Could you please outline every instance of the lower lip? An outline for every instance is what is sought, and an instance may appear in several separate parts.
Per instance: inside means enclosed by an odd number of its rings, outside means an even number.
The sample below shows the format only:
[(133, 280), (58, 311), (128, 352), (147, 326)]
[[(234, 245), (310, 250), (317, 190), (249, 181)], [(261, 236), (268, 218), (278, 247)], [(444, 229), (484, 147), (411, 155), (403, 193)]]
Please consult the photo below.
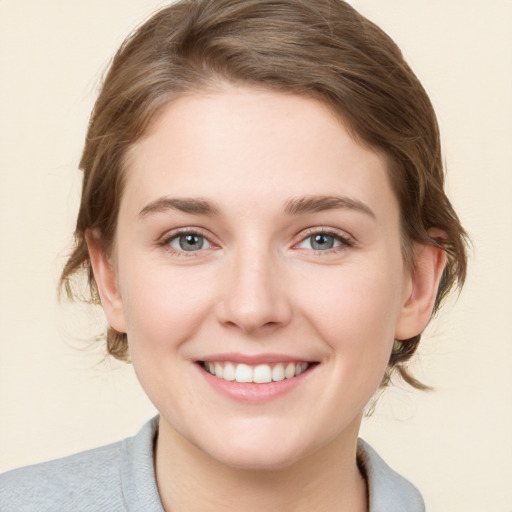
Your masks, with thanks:
[(205, 380), (214, 390), (230, 398), (240, 402), (257, 404), (271, 401), (291, 392), (308, 378), (317, 365), (313, 366), (298, 376), (288, 379), (267, 383), (241, 383), (234, 381), (228, 381), (212, 375), (196, 363), (198, 369)]

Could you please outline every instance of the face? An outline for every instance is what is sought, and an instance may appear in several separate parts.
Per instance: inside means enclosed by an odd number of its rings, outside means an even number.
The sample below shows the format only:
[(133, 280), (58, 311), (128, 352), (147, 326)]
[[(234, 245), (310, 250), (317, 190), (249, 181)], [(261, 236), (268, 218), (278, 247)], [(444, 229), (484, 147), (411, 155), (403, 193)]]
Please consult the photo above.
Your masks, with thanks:
[(384, 158), (354, 141), (340, 122), (321, 104), (312, 99), (279, 93), (229, 86), (216, 92), (188, 95), (171, 102), (129, 154), (113, 259), (115, 282), (106, 315), (115, 329), (127, 332), (132, 361), (141, 384), (161, 414), (160, 434), (192, 445), (208, 456), (230, 466), (259, 468), (282, 467), (339, 443), (355, 442), (363, 408), (380, 384), (411, 293), (411, 278), (402, 260), (398, 206), (388, 180)]

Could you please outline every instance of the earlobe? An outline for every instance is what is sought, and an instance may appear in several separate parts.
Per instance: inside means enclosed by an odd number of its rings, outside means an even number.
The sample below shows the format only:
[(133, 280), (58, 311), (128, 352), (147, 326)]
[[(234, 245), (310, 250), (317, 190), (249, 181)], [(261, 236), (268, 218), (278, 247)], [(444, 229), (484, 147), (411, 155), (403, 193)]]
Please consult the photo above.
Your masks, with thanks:
[(439, 285), (446, 263), (446, 255), (444, 250), (436, 245), (416, 245), (415, 250), (414, 266), (408, 279), (410, 280), (407, 293), (397, 322), (394, 339), (401, 340), (409, 339), (421, 333), (427, 325), (432, 315)]
[(88, 230), (86, 233), (86, 240), (94, 277), (100, 297), (102, 306), (108, 321), (112, 328), (119, 332), (126, 332), (124, 312), (122, 300), (118, 285), (116, 268), (106, 253), (104, 245), (101, 239), (101, 235), (95, 230)]

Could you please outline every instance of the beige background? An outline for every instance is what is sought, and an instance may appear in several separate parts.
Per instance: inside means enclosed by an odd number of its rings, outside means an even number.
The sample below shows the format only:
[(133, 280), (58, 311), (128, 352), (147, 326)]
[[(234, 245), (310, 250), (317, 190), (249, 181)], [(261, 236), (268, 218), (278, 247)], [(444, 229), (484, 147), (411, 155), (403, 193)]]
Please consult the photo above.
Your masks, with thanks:
[[(110, 361), (102, 362), (100, 350), (86, 350), (86, 338), (101, 329), (102, 315), (93, 316), (78, 306), (57, 305), (55, 287), (69, 242), (79, 197), (80, 175), (76, 169), (88, 117), (102, 70), (126, 33), (162, 3), (154, 0), (0, 0), (0, 470), (60, 456), (130, 436), (155, 412), (137, 385), (130, 368)], [(460, 299), (446, 309), (424, 340), (417, 369), (420, 376), (438, 390), (429, 394), (399, 388), (386, 392), (374, 416), (363, 425), (363, 436), (374, 444), (387, 461), (421, 488), (430, 512), (512, 511), (512, 376), (512, 261), (512, 0), (354, 0), (354, 5), (389, 32), (397, 41), (430, 94), (439, 115), (449, 173), (448, 190), (475, 243), (468, 284)]]

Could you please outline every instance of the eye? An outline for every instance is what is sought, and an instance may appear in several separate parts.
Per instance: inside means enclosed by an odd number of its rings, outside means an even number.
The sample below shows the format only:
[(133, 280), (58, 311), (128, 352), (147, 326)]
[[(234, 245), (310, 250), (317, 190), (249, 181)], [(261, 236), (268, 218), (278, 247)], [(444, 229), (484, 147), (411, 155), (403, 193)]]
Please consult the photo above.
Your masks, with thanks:
[(211, 243), (203, 236), (199, 234), (195, 233), (181, 233), (174, 236), (166, 241), (166, 245), (170, 246), (173, 250), (180, 251), (191, 252), (198, 251), (204, 249), (208, 249), (212, 247)]
[(326, 232), (315, 232), (303, 239), (297, 246), (298, 248), (305, 249), (310, 249), (316, 251), (326, 251), (344, 246), (348, 246), (349, 247), (353, 245), (349, 240), (342, 236), (337, 234)]

